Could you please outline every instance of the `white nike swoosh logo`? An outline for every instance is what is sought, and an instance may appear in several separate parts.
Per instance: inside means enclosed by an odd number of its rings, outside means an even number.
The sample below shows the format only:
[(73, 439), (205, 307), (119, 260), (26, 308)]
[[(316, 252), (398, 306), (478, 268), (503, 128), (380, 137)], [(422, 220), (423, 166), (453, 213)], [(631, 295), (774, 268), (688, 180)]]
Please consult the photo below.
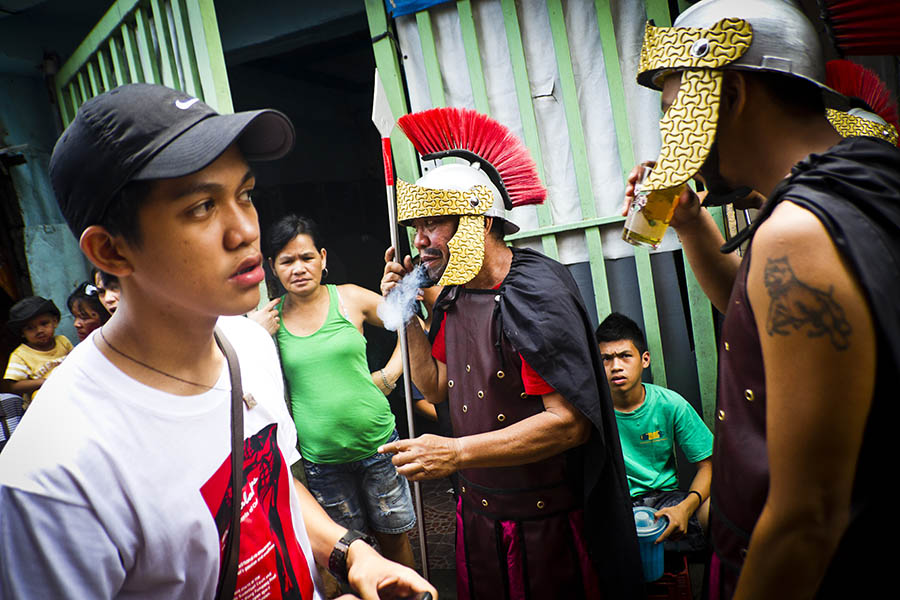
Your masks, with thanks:
[(199, 102), (199, 98), (192, 98), (187, 100), (176, 100), (175, 103), (176, 107), (182, 110), (186, 110), (196, 103)]

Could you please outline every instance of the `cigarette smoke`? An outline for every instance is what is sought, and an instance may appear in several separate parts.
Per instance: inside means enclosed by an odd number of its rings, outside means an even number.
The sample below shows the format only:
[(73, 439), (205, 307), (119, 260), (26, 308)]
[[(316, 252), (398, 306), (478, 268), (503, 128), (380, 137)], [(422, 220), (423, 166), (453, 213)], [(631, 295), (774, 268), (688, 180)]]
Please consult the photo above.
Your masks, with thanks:
[(406, 324), (415, 313), (416, 299), (419, 289), (431, 283), (429, 279), (424, 265), (418, 265), (414, 270), (401, 279), (400, 283), (390, 291), (384, 301), (377, 307), (377, 313), (387, 330), (396, 331)]

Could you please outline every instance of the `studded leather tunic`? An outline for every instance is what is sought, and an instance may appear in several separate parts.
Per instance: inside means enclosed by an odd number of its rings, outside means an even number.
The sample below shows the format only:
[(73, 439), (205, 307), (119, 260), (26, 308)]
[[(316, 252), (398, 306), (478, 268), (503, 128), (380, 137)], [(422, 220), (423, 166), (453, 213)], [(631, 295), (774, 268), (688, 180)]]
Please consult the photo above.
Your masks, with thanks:
[[(712, 458), (714, 474), (711, 489), (710, 527), (714, 548), (722, 564), (723, 583), (735, 584), (749, 544), (749, 537), (767, 498), (769, 477), (766, 438), (766, 404), (765, 381), (761, 346), (746, 289), (746, 282), (750, 259), (749, 251), (738, 270), (722, 329), (719, 353), (718, 388), (714, 450)], [(722, 597), (731, 597), (731, 591)]]
[[(460, 498), (458, 509), (457, 555), (459, 598), (515, 598), (527, 587), (529, 598), (563, 597), (568, 598), (595, 597), (594, 591), (585, 591), (582, 570), (591, 571), (575, 526), (581, 517), (581, 494), (574, 478), (567, 476), (567, 456), (561, 454), (530, 464), (511, 467), (465, 469), (460, 471)], [(525, 394), (521, 376), (521, 357), (505, 338), (500, 338), (497, 305), (499, 297), (494, 290), (469, 290), (458, 288), (456, 301), (447, 309), (445, 327), (450, 412), (455, 437), (461, 437), (504, 428), (544, 411), (542, 398)]]

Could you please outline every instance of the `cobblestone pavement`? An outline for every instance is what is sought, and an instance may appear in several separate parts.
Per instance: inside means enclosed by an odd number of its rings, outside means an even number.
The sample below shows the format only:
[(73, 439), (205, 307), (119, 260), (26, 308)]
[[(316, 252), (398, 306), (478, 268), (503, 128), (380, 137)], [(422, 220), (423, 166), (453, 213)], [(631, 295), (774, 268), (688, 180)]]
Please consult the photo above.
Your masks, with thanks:
[[(446, 478), (441, 480), (425, 481), (420, 483), (423, 498), (429, 567), (433, 570), (455, 570), (455, 507), (451, 484)], [(410, 532), (411, 544), (418, 563), (420, 559), (418, 532), (417, 528)]]

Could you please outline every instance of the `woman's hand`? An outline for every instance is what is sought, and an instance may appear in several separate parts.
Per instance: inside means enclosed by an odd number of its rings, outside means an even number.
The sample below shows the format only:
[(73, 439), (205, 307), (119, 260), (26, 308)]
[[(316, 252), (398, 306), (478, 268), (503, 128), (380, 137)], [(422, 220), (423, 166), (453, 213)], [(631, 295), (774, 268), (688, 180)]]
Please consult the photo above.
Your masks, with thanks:
[(272, 300), (261, 309), (248, 313), (247, 317), (256, 322), (269, 332), (270, 335), (275, 335), (279, 328), (280, 323), (278, 313), (276, 306), (280, 300), (280, 297)]

